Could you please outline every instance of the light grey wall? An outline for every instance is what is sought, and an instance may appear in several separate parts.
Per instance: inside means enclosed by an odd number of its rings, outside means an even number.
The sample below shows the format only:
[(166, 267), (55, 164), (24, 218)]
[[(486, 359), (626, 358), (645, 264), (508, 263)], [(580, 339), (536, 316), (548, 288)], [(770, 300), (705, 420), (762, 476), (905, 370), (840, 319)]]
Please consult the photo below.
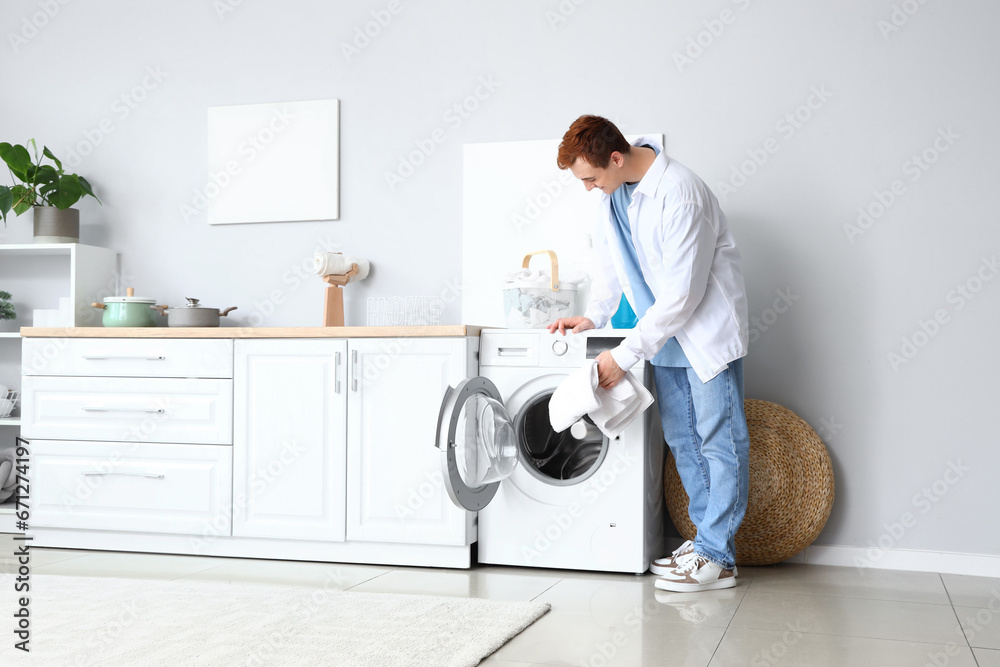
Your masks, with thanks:
[[(556, 138), (579, 113), (600, 113), (616, 119), (625, 132), (663, 131), (671, 154), (700, 173), (721, 196), (745, 260), (752, 315), (761, 319), (746, 369), (748, 396), (784, 403), (814, 425), (828, 442), (838, 478), (838, 504), (819, 543), (864, 546), (871, 541), (902, 548), (1000, 555), (1000, 535), (992, 512), (1000, 505), (995, 407), (1000, 286), (991, 264), (1000, 243), (992, 193), (998, 174), (998, 4), (989, 1), (847, 0), (835, 3), (751, 0), (659, 2), (580, 0), (543, 1), (329, 2), (243, 0), (131, 2), (124, 0), (8, 0), (1, 5), (2, 140), (39, 139), (64, 158), (89, 136), (101, 141), (77, 166), (99, 191), (106, 205), (83, 204), (83, 241), (120, 250), (129, 285), (170, 304), (190, 294), (213, 306), (239, 305), (240, 321), (268, 325), (316, 325), (321, 318), (322, 282), (294, 271), (318, 247), (328, 245), (372, 260), (370, 279), (348, 287), (348, 323), (363, 324), (366, 296), (440, 296), (460, 277), (462, 144)], [(205, 110), (207, 106), (321, 98), (341, 99), (341, 221), (208, 227), (202, 214), (186, 222), (178, 212), (205, 183)], [(444, 140), (405, 182), (390, 190), (384, 175), (438, 127)], [(341, 47), (390, 5), (399, 12), (349, 61)], [(845, 229), (899, 180), (892, 205), (852, 242)], [(465, 119), (448, 110), (475, 92), (483, 79), (495, 82)], [(769, 147), (766, 162), (742, 183), (732, 172)], [(27, 220), (10, 221), (4, 241), (25, 241), (30, 234)], [(887, 355), (903, 351), (903, 338), (918, 339), (912, 358), (894, 368)], [(145, 81), (134, 110), (115, 101)], [(907, 513), (914, 519), (896, 538), (887, 528)], [(912, 171), (911, 157), (928, 151), (928, 170)], [(445, 322), (460, 321), (456, 299), (445, 311)], [(970, 301), (953, 291), (959, 284), (978, 290)], [(162, 81), (146, 78), (149, 68), (165, 73)], [(798, 128), (783, 119), (798, 112)]]

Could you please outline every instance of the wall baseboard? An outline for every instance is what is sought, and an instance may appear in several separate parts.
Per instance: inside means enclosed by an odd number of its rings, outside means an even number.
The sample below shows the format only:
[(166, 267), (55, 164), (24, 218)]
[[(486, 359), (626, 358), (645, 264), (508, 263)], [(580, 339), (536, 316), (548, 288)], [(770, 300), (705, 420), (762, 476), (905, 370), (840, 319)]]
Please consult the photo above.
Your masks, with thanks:
[[(852, 567), (862, 569), (882, 569), (941, 573), (1000, 578), (1000, 556), (994, 555), (901, 549), (887, 549), (832, 545), (814, 545), (782, 562), (791, 563)], [(669, 551), (679, 547), (684, 538), (667, 537)]]
[(826, 545), (812, 545), (788, 561), (810, 564), (852, 567), (863, 569), (884, 569), (931, 572), (989, 577), (1000, 577), (1000, 556), (949, 552), (900, 549), (889, 549)]

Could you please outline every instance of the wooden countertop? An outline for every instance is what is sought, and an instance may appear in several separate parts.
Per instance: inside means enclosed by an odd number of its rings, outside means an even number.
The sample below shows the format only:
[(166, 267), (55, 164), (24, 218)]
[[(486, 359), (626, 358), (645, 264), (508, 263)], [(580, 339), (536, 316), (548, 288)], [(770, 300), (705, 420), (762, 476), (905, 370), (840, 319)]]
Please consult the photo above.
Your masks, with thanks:
[(377, 337), (453, 337), (478, 336), (484, 327), (467, 325), (429, 325), (425, 326), (395, 326), (373, 327), (364, 326), (338, 327), (153, 327), (138, 328), (118, 327), (69, 327), (55, 328), (21, 327), (20, 332), (22, 337), (83, 338), (296, 338), (354, 338)]

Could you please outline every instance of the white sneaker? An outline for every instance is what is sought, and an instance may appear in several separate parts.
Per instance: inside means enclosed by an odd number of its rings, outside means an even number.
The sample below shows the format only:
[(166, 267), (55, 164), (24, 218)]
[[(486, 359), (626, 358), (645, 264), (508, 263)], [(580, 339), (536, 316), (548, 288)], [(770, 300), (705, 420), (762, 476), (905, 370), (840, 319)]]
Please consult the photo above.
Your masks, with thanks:
[(693, 592), (729, 588), (736, 586), (737, 568), (726, 569), (714, 563), (699, 555), (684, 560), (668, 573), (656, 579), (655, 587), (659, 589), (677, 592)]
[(693, 541), (689, 540), (672, 552), (671, 557), (666, 557), (654, 560), (650, 566), (650, 572), (657, 575), (665, 575), (676, 567), (680, 558), (688, 555), (694, 552), (694, 546)]

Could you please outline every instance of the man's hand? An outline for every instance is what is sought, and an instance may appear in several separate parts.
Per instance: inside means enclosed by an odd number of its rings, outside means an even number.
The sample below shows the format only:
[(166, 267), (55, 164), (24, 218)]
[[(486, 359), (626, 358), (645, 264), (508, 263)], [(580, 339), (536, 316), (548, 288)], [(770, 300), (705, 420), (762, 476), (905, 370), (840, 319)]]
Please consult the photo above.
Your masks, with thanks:
[(609, 351), (604, 351), (596, 357), (597, 365), (599, 386), (606, 390), (612, 388), (620, 382), (626, 373), (617, 363)]
[(586, 330), (595, 328), (594, 323), (588, 318), (581, 316), (573, 316), (575, 317), (562, 318), (553, 323), (548, 326), (548, 331), (553, 334), (558, 330), (561, 334), (565, 335), (566, 329), (570, 329), (571, 333), (578, 333)]

